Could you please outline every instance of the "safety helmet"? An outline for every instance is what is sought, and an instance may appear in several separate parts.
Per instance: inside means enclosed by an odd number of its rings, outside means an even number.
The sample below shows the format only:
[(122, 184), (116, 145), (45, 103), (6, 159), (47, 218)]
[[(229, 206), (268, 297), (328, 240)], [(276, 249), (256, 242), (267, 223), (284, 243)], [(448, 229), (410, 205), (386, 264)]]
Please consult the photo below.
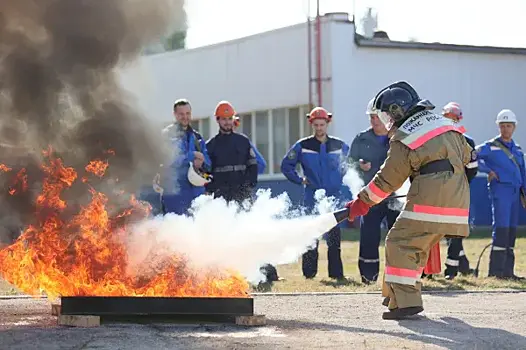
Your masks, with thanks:
[(236, 127), (236, 128), (240, 126), (240, 117), (238, 116), (234, 116), (234, 127)]
[(306, 115), (307, 119), (308, 119), (309, 123), (311, 123), (316, 119), (322, 119), (328, 121), (326, 122), (330, 122), (332, 118), (332, 114), (322, 107), (316, 107), (312, 109), (310, 113)]
[(498, 114), (496, 120), (496, 124), (505, 123), (512, 123), (517, 124), (518, 122), (516, 116), (514, 112), (508, 109), (502, 109)]
[(443, 107), (442, 111), (442, 115), (446, 117), (453, 117), (459, 120), (463, 119), (463, 116), (461, 108), (459, 104), (455, 102), (449, 102)]
[(366, 114), (370, 116), (370, 115), (377, 114), (379, 114), (378, 113), (374, 107), (374, 98), (372, 98), (368, 103), (366, 111)]
[(190, 163), (190, 164), (187, 176), (190, 183), (194, 186), (199, 187), (204, 186), (212, 181), (212, 175), (210, 174), (199, 171), (196, 171), (192, 163)]
[(388, 130), (394, 125), (399, 126), (408, 118), (412, 115), (423, 110), (431, 110), (436, 107), (428, 100), (421, 99), (418, 94), (408, 82), (402, 81), (398, 81), (381, 90), (376, 96), (373, 104), (375, 109), (379, 111), (378, 115), (380, 119), (384, 124)]
[(234, 117), (236, 113), (234, 108), (230, 102), (226, 101), (220, 101), (216, 107), (215, 109), (214, 116), (217, 118), (229, 118)]

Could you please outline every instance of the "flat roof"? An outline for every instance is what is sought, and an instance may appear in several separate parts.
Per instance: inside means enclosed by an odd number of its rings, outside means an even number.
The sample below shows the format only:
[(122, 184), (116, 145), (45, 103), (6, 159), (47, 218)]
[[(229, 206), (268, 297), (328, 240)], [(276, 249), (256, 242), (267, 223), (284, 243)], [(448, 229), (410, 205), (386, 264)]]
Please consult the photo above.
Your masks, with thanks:
[(420, 50), (443, 51), (468, 52), (473, 53), (502, 54), (507, 54), (526, 55), (526, 48), (501, 47), (489, 46), (459, 45), (455, 44), (433, 43), (396, 41), (385, 39), (369, 39), (357, 33), (355, 33), (354, 39), (357, 46), (360, 47), (381, 48), (406, 49)]

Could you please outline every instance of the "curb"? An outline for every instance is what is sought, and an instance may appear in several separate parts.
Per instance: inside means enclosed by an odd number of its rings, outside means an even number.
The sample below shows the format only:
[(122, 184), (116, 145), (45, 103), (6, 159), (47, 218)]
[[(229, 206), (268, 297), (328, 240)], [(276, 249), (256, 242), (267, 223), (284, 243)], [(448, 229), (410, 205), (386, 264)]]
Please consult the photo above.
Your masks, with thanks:
[[(371, 292), (306, 292), (284, 293), (251, 293), (252, 296), (262, 297), (277, 296), (340, 296), (363, 295), (381, 295), (381, 291), (373, 291)], [(422, 291), (422, 295), (429, 295), (452, 294), (515, 294), (526, 293), (526, 289), (517, 290), (507, 289), (502, 290), (452, 290), (426, 291)]]

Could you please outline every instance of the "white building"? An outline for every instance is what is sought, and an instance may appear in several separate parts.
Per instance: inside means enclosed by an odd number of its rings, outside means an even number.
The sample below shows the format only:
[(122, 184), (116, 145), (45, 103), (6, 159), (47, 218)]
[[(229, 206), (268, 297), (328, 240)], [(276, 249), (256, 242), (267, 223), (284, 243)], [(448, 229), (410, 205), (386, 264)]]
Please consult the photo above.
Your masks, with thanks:
[[(526, 145), (526, 95), (526, 49), (448, 45), (435, 43), (395, 42), (385, 38), (368, 39), (355, 33), (355, 26), (346, 13), (332, 13), (322, 17), (320, 54), (322, 105), (335, 114), (330, 132), (350, 143), (358, 132), (368, 127), (368, 119), (365, 113), (367, 103), (381, 88), (397, 80), (408, 80), (422, 97), (430, 99), (437, 107), (437, 112), (449, 101), (459, 102), (463, 108), (467, 132), (478, 144), (496, 135), (495, 117), (502, 108), (512, 109), (518, 116), (520, 122), (514, 139)], [(216, 121), (210, 117), (218, 101), (225, 99), (231, 102), (242, 117), (242, 129), (253, 141), (269, 163), (266, 172), (259, 181), (283, 179), (279, 169), (281, 160), (289, 146), (299, 138), (310, 134), (305, 115), (309, 110), (309, 56), (307, 23), (288, 27), (223, 43), (190, 50), (184, 50), (143, 57), (141, 70), (131, 71), (123, 76), (124, 85), (137, 94), (139, 103), (152, 121), (161, 127), (172, 121), (172, 104), (175, 99), (185, 97), (192, 101), (196, 127), (207, 138), (217, 132)], [(317, 56), (312, 48), (312, 73), (316, 74)], [(312, 82), (312, 101), (317, 105), (316, 82)], [(314, 33), (311, 41), (316, 42)]]

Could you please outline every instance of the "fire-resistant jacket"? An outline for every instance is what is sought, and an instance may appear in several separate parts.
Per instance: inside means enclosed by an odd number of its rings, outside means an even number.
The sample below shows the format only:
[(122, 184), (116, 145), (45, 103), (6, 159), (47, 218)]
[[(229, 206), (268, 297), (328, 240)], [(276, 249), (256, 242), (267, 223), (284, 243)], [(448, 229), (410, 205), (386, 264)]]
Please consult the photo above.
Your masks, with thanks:
[[(390, 139), (390, 148), (387, 159), (378, 173), (359, 194), (359, 198), (370, 205), (377, 204), (401, 187), (408, 177), (413, 178), (407, 197), (407, 201), (395, 224), (400, 229), (407, 227), (409, 235), (415, 232), (440, 233), (447, 233), (452, 236), (467, 237), (469, 233), (469, 215), (470, 197), (469, 186), (465, 172), (465, 166), (470, 163), (475, 153), (463, 135), (465, 129), (452, 121), (428, 111), (424, 111), (416, 114), (405, 121)], [(448, 159), (454, 171), (444, 171), (420, 175), (419, 170), (429, 162)]]

